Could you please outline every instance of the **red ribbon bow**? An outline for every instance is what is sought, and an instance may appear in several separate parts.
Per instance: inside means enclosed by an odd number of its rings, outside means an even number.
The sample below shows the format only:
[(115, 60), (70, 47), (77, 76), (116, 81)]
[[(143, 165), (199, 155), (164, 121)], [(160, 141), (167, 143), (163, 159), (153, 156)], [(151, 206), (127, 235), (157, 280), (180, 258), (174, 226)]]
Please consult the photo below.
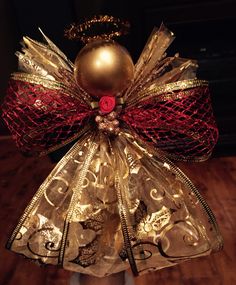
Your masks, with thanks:
[[(172, 158), (193, 160), (200, 159), (206, 159), (210, 154), (217, 140), (218, 132), (213, 115), (211, 106), (208, 86), (204, 85), (200, 86), (172, 92), (173, 93), (166, 92), (142, 101), (135, 105), (131, 106), (123, 107), (119, 117), (120, 125), (132, 129), (138, 136), (141, 140), (155, 148), (161, 149), (167, 152)], [(56, 89), (40, 84), (25, 81), (15, 75), (10, 82), (3, 108), (3, 117), (7, 124), (18, 146), (23, 152), (32, 153), (44, 153), (55, 149), (71, 141), (77, 137), (80, 130), (89, 125), (94, 126), (94, 119), (97, 111), (81, 100), (69, 95), (67, 91), (62, 88)], [(100, 108), (104, 108), (100, 101)], [(159, 98), (166, 98), (162, 100)]]

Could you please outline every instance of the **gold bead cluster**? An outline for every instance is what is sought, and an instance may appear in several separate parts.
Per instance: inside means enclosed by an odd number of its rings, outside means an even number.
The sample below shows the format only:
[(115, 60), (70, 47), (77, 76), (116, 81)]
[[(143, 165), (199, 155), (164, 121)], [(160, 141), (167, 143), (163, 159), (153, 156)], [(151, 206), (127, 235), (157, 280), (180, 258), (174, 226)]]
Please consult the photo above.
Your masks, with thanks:
[(117, 120), (118, 114), (116, 111), (112, 111), (111, 113), (104, 115), (98, 115), (95, 117), (95, 121), (96, 121), (98, 125), (98, 129), (105, 132), (114, 134), (118, 134), (120, 130), (119, 125), (119, 121)]

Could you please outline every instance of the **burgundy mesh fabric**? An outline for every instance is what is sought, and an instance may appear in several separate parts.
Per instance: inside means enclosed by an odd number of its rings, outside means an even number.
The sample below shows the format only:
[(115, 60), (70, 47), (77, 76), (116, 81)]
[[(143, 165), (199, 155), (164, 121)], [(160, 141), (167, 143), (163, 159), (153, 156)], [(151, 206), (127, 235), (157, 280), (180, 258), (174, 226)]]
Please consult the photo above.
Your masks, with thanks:
[[(139, 102), (136, 106), (124, 108), (120, 116), (120, 121), (122, 121), (140, 137), (143, 141), (163, 150), (177, 158), (184, 159), (208, 158), (218, 138), (218, 131), (213, 116), (208, 87), (203, 86), (194, 88), (188, 90), (188, 96), (183, 93), (187, 90), (175, 92), (181, 99), (177, 99), (158, 102), (158, 97)], [(68, 95), (62, 89), (58, 90), (50, 89), (38, 84), (34, 84), (12, 79), (9, 84), (9, 86), (3, 107), (3, 117), (10, 130), (17, 145), (22, 151), (30, 154), (39, 153), (64, 142), (78, 133), (80, 129), (90, 122), (94, 122), (93, 116), (99, 110), (93, 110), (86, 104), (79, 100)]]
[[(195, 159), (198, 157), (206, 157), (210, 155), (218, 137), (218, 132), (213, 115), (208, 87), (197, 87), (188, 90), (188, 96), (182, 99), (168, 100), (164, 102), (157, 102), (155, 98), (144, 101), (138, 104), (138, 106), (126, 108), (120, 118), (134, 131), (135, 131), (142, 140), (149, 143), (153, 146), (161, 149), (179, 158)], [(185, 91), (178, 91), (179, 97), (184, 97), (181, 93)]]
[(49, 89), (41, 85), (29, 83), (12, 79), (10, 80), (6, 98), (2, 107), (3, 111), (3, 117), (17, 145), (23, 152), (27, 152), (28, 154), (39, 153), (65, 141), (78, 133), (80, 129), (86, 125), (90, 119), (93, 111), (90, 107), (81, 101), (68, 95), (62, 90)]

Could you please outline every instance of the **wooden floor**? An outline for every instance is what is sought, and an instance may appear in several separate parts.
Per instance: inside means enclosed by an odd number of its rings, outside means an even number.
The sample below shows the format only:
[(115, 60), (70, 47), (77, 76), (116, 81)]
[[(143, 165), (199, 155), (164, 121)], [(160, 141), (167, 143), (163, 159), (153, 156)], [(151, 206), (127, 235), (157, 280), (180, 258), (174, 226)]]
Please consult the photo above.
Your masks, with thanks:
[[(232, 285), (236, 284), (236, 184), (236, 157), (211, 159), (207, 162), (192, 164), (185, 164), (181, 166), (189, 176), (195, 182), (213, 210), (218, 220), (224, 239), (225, 245), (224, 250), (211, 256), (197, 259), (183, 263), (177, 266), (139, 277), (135, 279), (135, 284), (140, 285), (148, 284), (175, 285)], [(16, 224), (19, 217), (37, 188), (45, 178), (53, 166), (48, 157), (40, 158), (26, 158), (21, 156), (10, 139), (0, 139), (0, 179), (1, 191), (0, 220), (0, 285), (67, 285), (71, 273), (54, 267), (39, 267), (20, 256), (9, 251), (4, 248), (7, 239), (11, 231)]]

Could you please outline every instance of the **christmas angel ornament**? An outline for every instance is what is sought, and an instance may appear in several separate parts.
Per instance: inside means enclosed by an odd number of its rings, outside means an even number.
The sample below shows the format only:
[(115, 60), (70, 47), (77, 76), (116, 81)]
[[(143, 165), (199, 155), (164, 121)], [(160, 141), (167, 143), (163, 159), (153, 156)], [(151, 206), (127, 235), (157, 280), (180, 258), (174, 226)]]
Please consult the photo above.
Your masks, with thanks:
[[(219, 250), (222, 246), (222, 239), (213, 213), (189, 178), (172, 162), (173, 160), (192, 161), (200, 161), (208, 158), (216, 142), (218, 133), (212, 112), (207, 82), (196, 78), (197, 63), (193, 60), (181, 58), (177, 55), (168, 58), (165, 52), (175, 37), (164, 25), (153, 31), (135, 67), (127, 50), (111, 39), (127, 31), (128, 24), (112, 17), (100, 16), (79, 25), (73, 25), (65, 32), (69, 38), (77, 38), (87, 43), (79, 53), (74, 64), (42, 33), (45, 40), (44, 44), (25, 37), (22, 52), (17, 53), (19, 60), (19, 72), (13, 73), (3, 107), (3, 116), (19, 148), (26, 153), (44, 155), (74, 140), (74, 145), (60, 161), (42, 184), (27, 207), (7, 244), (8, 248), (42, 264), (60, 265), (66, 269), (100, 277), (131, 268), (134, 275), (175, 265), (183, 261)], [(109, 32), (100, 35), (89, 33), (97, 24), (109, 28)]]

